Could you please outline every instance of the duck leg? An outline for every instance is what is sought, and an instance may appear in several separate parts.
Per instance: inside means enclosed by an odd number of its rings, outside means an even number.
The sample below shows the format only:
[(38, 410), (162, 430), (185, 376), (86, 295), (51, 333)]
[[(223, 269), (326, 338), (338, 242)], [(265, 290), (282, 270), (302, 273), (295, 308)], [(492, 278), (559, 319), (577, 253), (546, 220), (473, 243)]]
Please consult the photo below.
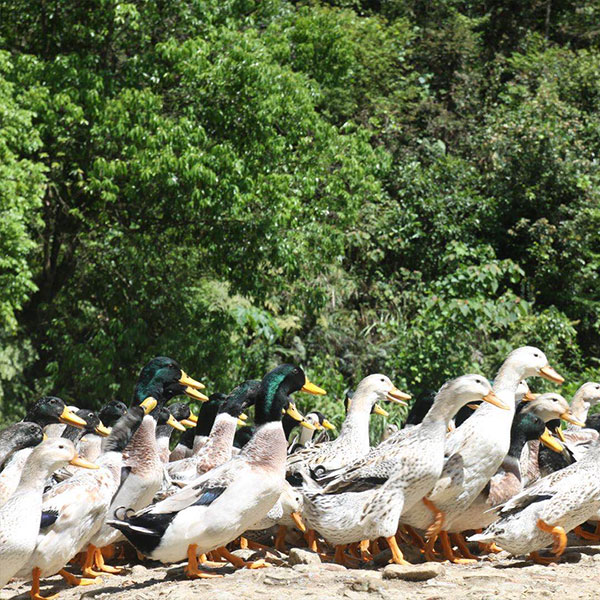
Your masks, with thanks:
[(82, 568), (82, 575), (85, 577), (95, 578), (100, 576), (102, 573), (94, 571), (95, 553), (97, 548), (91, 544), (89, 544), (85, 555), (85, 559)]
[(58, 594), (54, 594), (50, 596), (45, 597), (40, 595), (40, 576), (41, 572), (39, 568), (35, 567), (32, 571), (32, 584), (31, 589), (29, 593), (31, 600), (52, 600), (58, 596)]
[(566, 547), (567, 543), (567, 536), (563, 527), (557, 526), (552, 526), (548, 524), (541, 519), (538, 519), (536, 526), (543, 531), (552, 535), (554, 541), (552, 549), (556, 559), (559, 559)]
[(344, 551), (347, 544), (335, 545), (335, 551), (334, 560), (335, 562), (344, 566), (350, 568), (357, 566), (350, 557), (346, 555)]
[(596, 542), (600, 541), (600, 521), (596, 523), (596, 529), (594, 533), (587, 531), (580, 526), (578, 526), (574, 529), (574, 533), (580, 537), (584, 539), (589, 541)]
[(389, 546), (392, 553), (392, 560), (395, 564), (408, 565), (411, 564), (403, 558), (403, 554), (400, 549), (397, 543), (395, 536), (391, 536), (385, 538)]
[(314, 529), (308, 529), (304, 534), (307, 545), (310, 550), (314, 552), (318, 552), (318, 548), (316, 538), (316, 534)]
[(369, 540), (362, 540), (359, 544), (359, 548), (361, 560), (365, 562), (368, 562), (372, 560), (373, 556), (369, 548), (371, 544)]
[(465, 541), (461, 533), (451, 533), (451, 538), (458, 548), (464, 559), (479, 560), (476, 556), (472, 554)]
[(287, 527), (283, 525), (279, 525), (277, 533), (275, 539), (275, 548), (281, 552), (285, 551), (285, 538), (287, 531)]
[(95, 547), (94, 554), (95, 567), (100, 571), (105, 573), (114, 574), (118, 574), (122, 573), (123, 569), (109, 566), (105, 564), (104, 556), (100, 548)]
[(197, 551), (197, 544), (188, 545), (187, 553), (188, 563), (185, 568), (185, 573), (187, 577), (191, 579), (206, 578), (219, 578), (224, 576), (222, 574), (210, 573), (198, 569)]
[(538, 552), (532, 552), (529, 554), (529, 558), (534, 562), (538, 564), (546, 565), (546, 566), (556, 561), (554, 557), (544, 557), (540, 556)]
[(445, 558), (451, 562), (455, 564), (471, 564), (478, 561), (472, 559), (464, 558), (458, 558), (454, 553), (449, 537), (448, 532), (444, 530), (442, 530), (439, 535), (442, 546), (442, 550)]
[(433, 550), (435, 543), (442, 529), (445, 516), (428, 498), (424, 497), (422, 501), (425, 505), (433, 514), (433, 521), (426, 531), (427, 542), (425, 548), (425, 557), (429, 560), (433, 560), (429, 557), (434, 556)]
[(257, 561), (248, 562), (243, 560), (239, 557), (234, 555), (228, 551), (225, 547), (221, 547), (216, 550), (221, 556), (231, 563), (234, 567), (239, 568), (245, 567), (250, 569), (254, 569), (268, 567), (269, 565), (267, 562), (261, 559)]
[(80, 578), (65, 570), (66, 569), (61, 569), (58, 573), (69, 585), (76, 586), (84, 586), (102, 582), (102, 579), (97, 577), (95, 578)]

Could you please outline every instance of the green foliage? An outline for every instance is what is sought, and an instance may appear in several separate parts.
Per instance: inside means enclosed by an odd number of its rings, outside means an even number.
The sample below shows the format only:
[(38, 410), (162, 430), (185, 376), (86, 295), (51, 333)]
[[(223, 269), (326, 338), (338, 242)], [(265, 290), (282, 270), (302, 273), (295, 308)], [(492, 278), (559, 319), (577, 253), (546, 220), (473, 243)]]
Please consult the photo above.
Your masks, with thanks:
[[(128, 400), (138, 368), (154, 354), (171, 354), (211, 390), (227, 390), (283, 361), (298, 362), (331, 394), (319, 400), (329, 418), (341, 425), (344, 393), (370, 372), (384, 372), (414, 396), (462, 372), (477, 371), (491, 376), (511, 347), (537, 343), (569, 378), (568, 393), (587, 379), (598, 379), (600, 327), (599, 67), (597, 3), (563, 2), (553, 7), (474, 2), (301, 2), (243, 0), (155, 3), (76, 3), (54, 0), (38, 4), (0, 0), (0, 414), (15, 419), (38, 394), (52, 392), (80, 405), (95, 406), (112, 397)], [(315, 398), (302, 396), (299, 406), (309, 409)], [(394, 407), (390, 419), (398, 420), (403, 412)]]

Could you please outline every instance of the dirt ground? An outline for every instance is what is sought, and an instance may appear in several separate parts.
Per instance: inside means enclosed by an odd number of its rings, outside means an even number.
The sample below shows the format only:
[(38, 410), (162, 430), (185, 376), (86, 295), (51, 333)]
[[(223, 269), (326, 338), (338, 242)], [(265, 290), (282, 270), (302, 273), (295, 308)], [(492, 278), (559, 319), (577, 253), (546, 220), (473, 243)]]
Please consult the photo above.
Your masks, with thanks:
[[(555, 598), (562, 600), (595, 600), (600, 598), (600, 546), (581, 545), (582, 540), (572, 539), (559, 565), (541, 566), (522, 559), (511, 558), (505, 553), (484, 557), (477, 564), (457, 565), (446, 562), (403, 568), (369, 565), (360, 569), (348, 568), (324, 562), (304, 552), (290, 560), (286, 555), (278, 555), (280, 564), (257, 570), (241, 569), (234, 571), (229, 565), (214, 571), (225, 575), (217, 579), (187, 580), (183, 574), (183, 565), (137, 564), (127, 568), (122, 575), (103, 575), (102, 581), (90, 586), (70, 588), (57, 576), (43, 581), (42, 595), (60, 592), (60, 600), (92, 599), (131, 600), (170, 600), (192, 598), (214, 598), (221, 600), (280, 598), (291, 600), (348, 598), (354, 600), (372, 599), (435, 600), (454, 598), (465, 600), (519, 599), (536, 600)], [(0, 600), (29, 600), (28, 584), (13, 581), (0, 592)], [(408, 581), (396, 578), (397, 570), (402, 578), (431, 577), (424, 581)], [(316, 561), (312, 564), (288, 564), (296, 560)], [(384, 563), (387, 556), (379, 555), (379, 561)]]

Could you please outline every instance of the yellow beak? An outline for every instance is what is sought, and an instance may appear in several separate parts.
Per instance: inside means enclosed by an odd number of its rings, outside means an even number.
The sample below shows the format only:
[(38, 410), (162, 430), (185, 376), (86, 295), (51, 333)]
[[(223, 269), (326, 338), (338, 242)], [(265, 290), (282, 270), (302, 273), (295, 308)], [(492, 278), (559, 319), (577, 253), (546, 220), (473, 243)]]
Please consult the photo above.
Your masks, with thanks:
[(301, 391), (316, 395), (325, 395), (327, 392), (323, 389), (319, 387), (312, 383), (306, 378), (305, 382), (303, 386), (300, 391)]
[(580, 427), (585, 427), (585, 423), (581, 422), (576, 419), (570, 414), (566, 412), (560, 415), (561, 419)]
[(309, 430), (316, 430), (319, 428), (318, 427), (305, 420), (301, 420), (299, 425)]
[(527, 391), (524, 395), (522, 399), (523, 402), (529, 402), (535, 400), (539, 395), (540, 394), (534, 393), (530, 392), (532, 391)]
[(208, 396), (200, 392), (196, 389), (190, 386), (188, 386), (184, 391), (185, 394), (189, 397), (195, 400), (199, 401), (204, 402), (209, 400)]
[(242, 421), (246, 421), (248, 418), (248, 417), (245, 413), (241, 413), (238, 418), (242, 420)]
[(191, 422), (195, 425), (196, 423), (197, 425), (198, 419), (197, 415), (196, 415), (191, 412), (190, 411), (190, 415), (186, 420), (192, 421)]
[(285, 411), (288, 415), (297, 421), (301, 421), (300, 422), (304, 420), (304, 418), (293, 403), (290, 402), (287, 409)]
[(291, 512), (291, 517), (298, 529), (302, 532), (306, 532), (306, 528), (299, 513), (295, 512)]
[(195, 389), (205, 389), (205, 385), (195, 380), (189, 376), (182, 370), (181, 375), (179, 382), (184, 385), (191, 387)]
[(468, 405), (466, 406), (472, 410), (477, 410), (479, 407), (479, 405), (475, 403), (466, 404)]
[(493, 391), (490, 391), (489, 393), (482, 398), (482, 400), (487, 402), (499, 408), (509, 410), (509, 406), (505, 404), (499, 399), (497, 397)]
[(538, 373), (540, 376), (546, 379), (555, 383), (560, 384), (564, 383), (565, 379), (554, 370), (550, 365), (545, 365), (547, 366), (541, 368)]
[(99, 466), (83, 458), (76, 455), (69, 463), (71, 465), (89, 469), (99, 469)]
[(552, 450), (556, 452), (563, 452), (564, 448), (562, 444), (552, 436), (551, 432), (546, 428), (544, 432), (539, 439), (541, 443)]
[(238, 418), (237, 421), (237, 426), (244, 426), (246, 425), (245, 421), (240, 418)]
[(145, 414), (147, 415), (151, 413), (157, 405), (157, 401), (154, 397), (150, 396), (146, 398), (145, 398), (143, 402), (139, 405), (144, 409)]
[(168, 425), (177, 430), (181, 431), (185, 431), (185, 426), (183, 425), (174, 418), (173, 415), (169, 415), (169, 419), (167, 421), (167, 425)]
[(98, 426), (95, 428), (95, 432), (99, 435), (106, 437), (110, 435), (111, 429), (106, 427), (100, 422)]
[(373, 411), (374, 413), (385, 417), (389, 416), (389, 413), (378, 404), (373, 405)]
[(386, 393), (386, 400), (405, 406), (407, 406), (407, 401), (411, 399), (411, 396), (401, 391), (395, 387), (394, 387)]
[(66, 407), (65, 407), (62, 412), (59, 418), (60, 422), (74, 426), (79, 428), (83, 428), (87, 425), (86, 421), (73, 413)]
[(195, 427), (196, 423), (190, 419), (182, 419), (182, 420), (178, 422), (186, 428), (190, 428)]
[(336, 427), (330, 422), (326, 419), (324, 419), (322, 425), (325, 429), (336, 431)]

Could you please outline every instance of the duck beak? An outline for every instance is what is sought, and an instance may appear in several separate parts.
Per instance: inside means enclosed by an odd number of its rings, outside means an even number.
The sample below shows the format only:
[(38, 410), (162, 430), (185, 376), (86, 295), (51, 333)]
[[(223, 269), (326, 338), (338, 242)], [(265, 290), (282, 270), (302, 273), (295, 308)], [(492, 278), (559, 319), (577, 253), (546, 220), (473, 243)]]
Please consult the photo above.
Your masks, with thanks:
[(195, 400), (203, 402), (210, 400), (207, 396), (191, 386), (187, 386), (184, 391), (187, 396)]
[(327, 392), (323, 389), (319, 387), (312, 383), (306, 378), (303, 386), (300, 391), (301, 391), (316, 395), (325, 395)]
[(475, 403), (469, 403), (471, 404), (467, 404), (467, 407), (474, 411), (478, 409), (480, 405)]
[(550, 365), (545, 365), (547, 366), (541, 368), (538, 372), (539, 375), (544, 378), (555, 383), (560, 384), (564, 383), (565, 379), (554, 370)]
[(150, 396), (146, 398), (145, 398), (143, 402), (139, 405), (144, 409), (145, 416), (151, 413), (157, 405), (157, 401), (154, 397)]
[(182, 370), (179, 382), (180, 383), (198, 390), (205, 389), (205, 385), (195, 380), (189, 376)]
[(291, 517), (294, 522), (296, 526), (302, 533), (306, 533), (306, 528), (299, 513), (297, 512), (291, 512)]
[(556, 435), (557, 435), (561, 442), (565, 443), (566, 441), (566, 439), (562, 430), (562, 428), (561, 426), (557, 426), (555, 430)]
[(394, 387), (386, 393), (386, 400), (405, 406), (407, 406), (407, 401), (411, 399), (411, 396), (401, 391), (395, 387)]
[(190, 419), (182, 419), (182, 420), (178, 422), (185, 427), (183, 428), (190, 428), (195, 427), (196, 423)]
[(579, 421), (569, 413), (566, 412), (560, 415), (561, 419), (580, 427), (585, 427), (585, 423)]
[(241, 427), (246, 425), (245, 421), (238, 417), (237, 422), (237, 426), (239, 426)]
[(546, 428), (543, 434), (539, 438), (540, 442), (545, 446), (554, 451), (560, 453), (565, 449), (562, 444), (552, 436), (551, 432)]
[(190, 416), (185, 420), (187, 420), (191, 421), (194, 425), (197, 424), (198, 420), (198, 416), (190, 412)]
[(300, 421), (300, 426), (305, 428), (309, 430), (313, 430), (313, 431), (318, 429), (318, 427), (305, 420), (301, 420), (303, 421)]
[(71, 465), (89, 469), (99, 469), (99, 466), (77, 455), (68, 463)]
[(288, 406), (284, 411), (284, 413), (286, 413), (295, 420), (301, 422), (305, 419), (304, 418), (300, 413), (294, 403), (290, 402)]
[(524, 395), (522, 399), (523, 402), (529, 402), (534, 400), (541, 394), (533, 393), (531, 391), (527, 391)]
[(322, 425), (323, 428), (334, 431), (336, 430), (336, 427), (330, 422), (326, 419), (324, 419)]
[(248, 418), (248, 417), (245, 413), (241, 413), (238, 418), (242, 420), (242, 421), (246, 421)]
[(43, 437), (42, 441), (46, 441), (48, 438), (49, 437), (45, 434), (47, 433), (43, 433)]
[(66, 406), (60, 415), (59, 420), (62, 423), (71, 425), (79, 428), (83, 428), (87, 425), (86, 421), (70, 411)]
[(374, 413), (385, 417), (389, 416), (389, 413), (378, 404), (373, 405), (373, 411)]
[(185, 431), (185, 426), (183, 425), (172, 416), (174, 415), (169, 415), (169, 419), (167, 421), (167, 425), (168, 425), (177, 430), (181, 431)]
[(99, 435), (103, 437), (105, 437), (109, 436), (111, 432), (111, 428), (107, 428), (100, 422), (98, 426), (95, 428), (95, 432)]
[(482, 400), (502, 409), (509, 410), (510, 408), (497, 397), (493, 391), (491, 391), (483, 397)]

